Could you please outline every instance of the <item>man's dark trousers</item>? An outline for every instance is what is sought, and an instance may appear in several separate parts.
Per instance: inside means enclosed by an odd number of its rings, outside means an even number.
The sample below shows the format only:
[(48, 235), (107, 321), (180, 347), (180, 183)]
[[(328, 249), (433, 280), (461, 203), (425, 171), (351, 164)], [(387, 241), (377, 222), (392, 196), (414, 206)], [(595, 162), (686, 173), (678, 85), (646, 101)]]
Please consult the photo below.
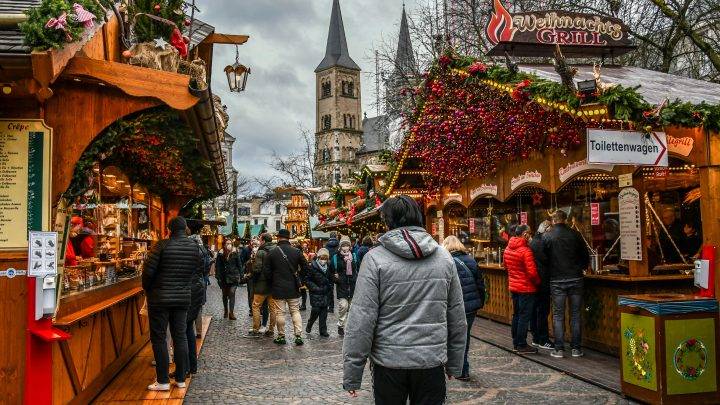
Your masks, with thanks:
[(443, 404), (446, 399), (446, 377), (444, 365), (429, 369), (393, 369), (374, 364), (370, 367), (373, 374), (373, 387), (376, 405), (387, 405), (406, 404), (409, 397), (410, 405), (434, 405)]
[(152, 345), (156, 366), (157, 382), (163, 384), (169, 383), (169, 356), (166, 339), (166, 333), (169, 326), (173, 342), (174, 354), (174, 359), (176, 367), (176, 376), (182, 376), (175, 381), (183, 381), (187, 370), (188, 351), (187, 330), (187, 309), (167, 308), (154, 308), (149, 305), (148, 310), (150, 333), (150, 338)]
[(582, 278), (573, 280), (551, 281), (551, 292), (553, 300), (553, 316), (555, 347), (556, 350), (564, 350), (565, 314), (566, 301), (569, 299), (570, 307), (570, 322), (572, 338), (571, 345), (572, 349), (581, 349), (581, 313), (583, 282)]

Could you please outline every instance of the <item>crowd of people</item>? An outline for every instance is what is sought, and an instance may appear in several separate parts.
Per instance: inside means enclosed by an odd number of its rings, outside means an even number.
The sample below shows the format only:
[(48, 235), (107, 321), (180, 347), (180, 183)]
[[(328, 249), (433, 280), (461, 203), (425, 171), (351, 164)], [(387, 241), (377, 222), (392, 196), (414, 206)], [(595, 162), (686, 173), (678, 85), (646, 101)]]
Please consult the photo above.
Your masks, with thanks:
[[(373, 389), (376, 403), (443, 403), (446, 393), (446, 377), (463, 381), (471, 378), (468, 357), (471, 327), (485, 299), (483, 276), (467, 245), (455, 236), (448, 236), (440, 246), (425, 229), (423, 216), (417, 203), (409, 196), (388, 198), (380, 210), (388, 232), (355, 240), (333, 232), (324, 247), (312, 253), (307, 244), (292, 244), (288, 230), (282, 229), (275, 235), (263, 234), (247, 246), (235, 246), (227, 239), (220, 251), (202, 244), (198, 228), (181, 217), (174, 218), (168, 225), (170, 237), (153, 248), (144, 267), (143, 276), (157, 379), (148, 390), (169, 390), (171, 377), (179, 387), (184, 387), (187, 376), (197, 372), (195, 341), (202, 306), (206, 298), (206, 289), (212, 272), (222, 292), (223, 317), (231, 321), (236, 320), (236, 290), (243, 284), (247, 285), (249, 314), (253, 325), (245, 337), (253, 339), (272, 338), (274, 343), (304, 345), (303, 332), (311, 334), (316, 323), (320, 338), (329, 338), (327, 319), (337, 303), (337, 334), (343, 338), (343, 388), (356, 397), (368, 359), (373, 375)], [(565, 225), (566, 214), (558, 210), (551, 221), (543, 222), (534, 236), (527, 225), (516, 226), (512, 231), (504, 256), (514, 308), (512, 327), (513, 346), (520, 353), (535, 353), (537, 348), (552, 349), (552, 356), (563, 357), (565, 301), (570, 300), (572, 356), (580, 356), (580, 304), (582, 289), (582, 273), (589, 260), (580, 235)], [(552, 299), (555, 343), (549, 341), (548, 322)], [(169, 346), (173, 347), (175, 374), (168, 374)], [(287, 339), (285, 324), (289, 312), (293, 337)], [(301, 312), (306, 310), (307, 300), (311, 311), (304, 326)], [(533, 333), (532, 346), (527, 343), (528, 329)]]

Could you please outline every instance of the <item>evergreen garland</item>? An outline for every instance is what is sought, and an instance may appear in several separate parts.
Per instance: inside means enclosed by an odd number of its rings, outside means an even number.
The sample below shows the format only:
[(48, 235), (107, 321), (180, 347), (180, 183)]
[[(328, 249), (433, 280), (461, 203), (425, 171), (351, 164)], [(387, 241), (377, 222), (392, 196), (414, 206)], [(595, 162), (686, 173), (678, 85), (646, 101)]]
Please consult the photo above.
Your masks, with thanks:
[[(607, 106), (613, 119), (632, 121), (640, 127), (648, 125), (695, 127), (702, 126), (706, 129), (715, 132), (720, 132), (720, 105), (713, 105), (706, 103), (695, 104), (678, 100), (670, 102), (661, 112), (659, 121), (650, 121), (643, 115), (654, 107), (644, 99), (637, 90), (642, 86), (628, 87), (618, 85), (606, 90), (596, 101)], [(450, 50), (435, 61), (425, 76), (426, 80), (434, 80), (445, 73), (448, 68), (470, 72), (465, 81), (466, 86), (479, 86), (482, 79), (488, 79), (504, 84), (515, 85), (529, 80), (529, 85), (525, 88), (531, 99), (542, 99), (564, 104), (572, 108), (579, 108), (581, 99), (561, 83), (541, 78), (533, 74), (522, 72), (514, 72), (501, 65), (492, 65), (479, 72), (473, 72), (473, 65), (483, 62), (470, 56), (459, 55)], [(427, 94), (422, 90), (426, 87), (424, 83), (414, 92), (419, 95), (418, 105), (410, 119), (413, 123), (421, 115)]]
[(125, 119), (118, 120), (106, 129), (85, 151), (76, 165), (73, 178), (65, 196), (72, 199), (85, 193), (91, 185), (92, 168), (97, 161), (103, 166), (116, 166), (127, 175), (131, 182), (144, 185), (152, 192), (164, 198), (176, 195), (189, 195), (201, 198), (209, 198), (215, 196), (211, 181), (213, 174), (210, 162), (202, 158), (197, 149), (198, 139), (182, 120), (176, 111), (160, 107)]
[(184, 30), (186, 21), (185, 4), (184, 0), (134, 0), (129, 8), (129, 17), (134, 20), (133, 31), (139, 43), (151, 41), (159, 37), (166, 39), (170, 38), (173, 27), (158, 21), (142, 16), (136, 16), (140, 13), (144, 13), (154, 15), (168, 20), (173, 22), (182, 33)]
[(28, 17), (26, 21), (19, 24), (19, 27), (24, 36), (24, 44), (37, 51), (62, 48), (68, 41), (66, 37), (66, 31), (58, 29), (45, 27), (49, 19), (61, 16), (63, 12), (67, 14), (67, 21), (66, 30), (70, 37), (72, 42), (80, 40), (85, 31), (85, 27), (79, 22), (75, 21), (72, 17), (74, 12), (72, 5), (75, 3), (82, 5), (86, 10), (94, 14), (97, 18), (96, 23), (101, 23), (103, 16), (103, 10), (92, 0), (43, 0), (38, 7), (32, 7), (25, 12)]

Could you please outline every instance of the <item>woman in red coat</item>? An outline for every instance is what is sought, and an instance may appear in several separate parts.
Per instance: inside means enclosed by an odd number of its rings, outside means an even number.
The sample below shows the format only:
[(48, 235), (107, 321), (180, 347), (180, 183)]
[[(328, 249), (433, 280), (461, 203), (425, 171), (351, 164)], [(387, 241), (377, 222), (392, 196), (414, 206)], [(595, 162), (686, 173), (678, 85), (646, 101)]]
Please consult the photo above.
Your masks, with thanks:
[(504, 261), (508, 273), (509, 287), (513, 302), (512, 335), (514, 349), (519, 353), (537, 353), (537, 349), (529, 346), (527, 342), (527, 335), (528, 327), (535, 301), (535, 294), (540, 283), (540, 278), (538, 274), (533, 254), (528, 243), (532, 236), (530, 229), (527, 225), (519, 225), (515, 231), (515, 236), (510, 239), (504, 254)]

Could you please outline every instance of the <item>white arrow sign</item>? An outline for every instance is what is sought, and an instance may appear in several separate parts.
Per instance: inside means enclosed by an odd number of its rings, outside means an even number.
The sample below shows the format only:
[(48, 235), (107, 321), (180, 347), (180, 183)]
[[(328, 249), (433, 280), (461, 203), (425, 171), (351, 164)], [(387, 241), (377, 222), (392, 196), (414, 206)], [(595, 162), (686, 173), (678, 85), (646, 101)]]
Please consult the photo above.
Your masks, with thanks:
[(600, 129), (588, 129), (587, 139), (588, 163), (593, 164), (614, 164), (627, 165), (668, 166), (667, 140), (664, 132), (651, 132), (647, 134), (639, 131), (608, 130)]

